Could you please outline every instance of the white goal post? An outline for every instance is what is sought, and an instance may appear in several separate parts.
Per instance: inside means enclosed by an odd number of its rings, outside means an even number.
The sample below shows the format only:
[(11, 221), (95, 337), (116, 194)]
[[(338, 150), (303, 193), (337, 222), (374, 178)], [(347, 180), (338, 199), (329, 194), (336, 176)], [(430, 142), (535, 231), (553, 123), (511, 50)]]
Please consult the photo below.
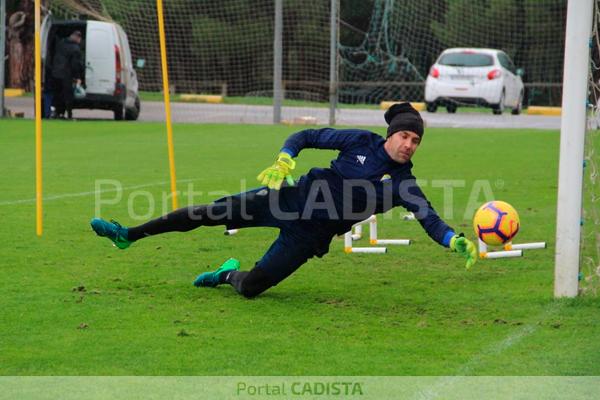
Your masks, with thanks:
[(582, 207), (584, 146), (586, 127), (586, 113), (588, 78), (588, 70), (590, 62), (590, 41), (594, 11), (594, 0), (568, 0), (565, 46), (560, 149), (557, 208), (555, 267), (554, 297), (575, 297), (578, 293), (578, 280), (580, 260), (580, 243)]

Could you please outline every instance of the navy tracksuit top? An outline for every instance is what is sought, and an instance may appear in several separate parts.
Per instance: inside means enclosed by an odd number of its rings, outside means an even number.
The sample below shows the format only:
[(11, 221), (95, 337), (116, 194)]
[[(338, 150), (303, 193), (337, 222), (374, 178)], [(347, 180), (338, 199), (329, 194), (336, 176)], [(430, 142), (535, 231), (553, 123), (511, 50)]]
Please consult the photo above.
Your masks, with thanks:
[[(371, 214), (383, 213), (396, 206), (401, 206), (414, 213), (417, 219), (430, 237), (438, 243), (447, 247), (454, 232), (437, 214), (417, 184), (411, 171), (412, 163), (399, 164), (391, 159), (384, 148), (385, 139), (370, 131), (355, 129), (342, 129), (323, 128), (303, 130), (292, 135), (287, 139), (282, 150), (295, 157), (305, 148), (327, 149), (340, 150), (338, 157), (331, 162), (330, 168), (313, 168), (298, 180), (298, 203), (302, 210), (307, 203), (328, 204), (333, 203), (335, 210), (314, 207), (311, 218), (331, 221), (338, 219), (340, 223), (340, 231), (347, 231), (352, 224), (364, 219)], [(363, 216), (355, 217), (362, 212)], [(355, 213), (349, 215), (347, 211)]]

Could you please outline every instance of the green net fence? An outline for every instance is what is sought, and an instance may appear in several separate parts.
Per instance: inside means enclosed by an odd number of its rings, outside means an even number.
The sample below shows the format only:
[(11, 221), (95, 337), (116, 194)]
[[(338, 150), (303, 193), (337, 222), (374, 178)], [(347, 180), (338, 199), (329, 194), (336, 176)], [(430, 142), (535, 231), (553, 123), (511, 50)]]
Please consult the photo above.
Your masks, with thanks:
[(588, 128), (586, 133), (585, 148), (583, 192), (583, 204), (580, 271), (581, 291), (595, 295), (600, 294), (600, 33), (598, 29), (598, 23), (600, 19), (600, 2), (596, 1), (592, 37), (590, 41), (591, 53), (589, 92)]

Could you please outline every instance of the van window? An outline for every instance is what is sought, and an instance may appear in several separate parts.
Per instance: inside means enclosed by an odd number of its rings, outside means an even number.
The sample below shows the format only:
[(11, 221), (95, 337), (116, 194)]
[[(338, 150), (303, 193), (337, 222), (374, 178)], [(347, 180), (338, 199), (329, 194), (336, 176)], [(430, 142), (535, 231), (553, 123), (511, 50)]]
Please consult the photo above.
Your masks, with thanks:
[(448, 53), (443, 55), (440, 59), (438, 63), (442, 65), (450, 66), (463, 67), (481, 67), (490, 66), (494, 65), (493, 57), (489, 55), (480, 53), (470, 52), (456, 52), (454, 53)]
[(92, 43), (94, 44), (87, 49), (90, 58), (95, 59), (107, 59), (112, 56), (114, 51), (110, 48), (112, 40), (109, 36), (108, 32), (103, 30), (92, 29), (88, 34), (87, 43)]

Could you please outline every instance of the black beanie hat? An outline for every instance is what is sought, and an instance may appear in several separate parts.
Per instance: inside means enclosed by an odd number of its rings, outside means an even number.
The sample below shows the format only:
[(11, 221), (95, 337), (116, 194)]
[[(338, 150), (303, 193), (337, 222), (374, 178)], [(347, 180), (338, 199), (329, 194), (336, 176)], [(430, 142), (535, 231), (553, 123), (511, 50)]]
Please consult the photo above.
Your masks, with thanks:
[(410, 103), (406, 102), (402, 103), (398, 103), (391, 106), (384, 115), (385, 120), (388, 124), (387, 133), (387, 137), (389, 137), (393, 134), (399, 131), (411, 131), (417, 134), (421, 139), (424, 133), (424, 128), (423, 121), (418, 111), (412, 107)]

